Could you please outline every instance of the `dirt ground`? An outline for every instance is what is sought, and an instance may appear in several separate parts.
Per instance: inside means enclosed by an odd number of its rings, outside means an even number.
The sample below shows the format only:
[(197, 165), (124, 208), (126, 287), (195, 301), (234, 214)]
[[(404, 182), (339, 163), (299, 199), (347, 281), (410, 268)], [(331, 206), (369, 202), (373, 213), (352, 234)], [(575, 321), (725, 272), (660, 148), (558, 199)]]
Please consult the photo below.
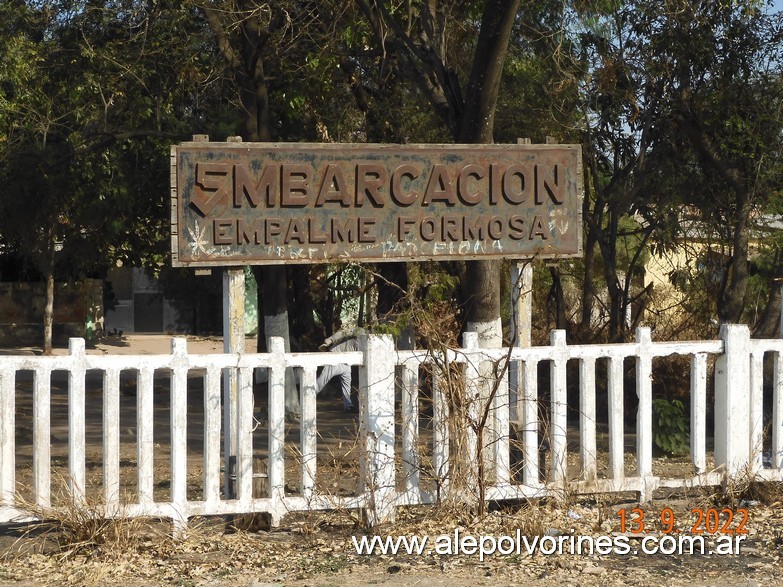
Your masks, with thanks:
[[(747, 510), (746, 536), (738, 554), (602, 554), (596, 553), (530, 554), (524, 549), (480, 560), (479, 554), (357, 554), (353, 541), (366, 534), (355, 512), (291, 514), (273, 531), (227, 532), (224, 519), (195, 520), (185, 538), (172, 540), (169, 524), (135, 520), (118, 523), (93, 523), (79, 518), (44, 527), (21, 526), (0, 528), (0, 585), (181, 585), (186, 586), (285, 585), (340, 586), (377, 585), (531, 585), (552, 586), (577, 583), (586, 587), (596, 585), (783, 585), (783, 488), (754, 486), (725, 492), (701, 490), (687, 493), (657, 494), (655, 502), (642, 506), (647, 524), (644, 534), (632, 535), (635, 502), (618, 498), (569, 497), (560, 503), (516, 504), (476, 516), (457, 503), (438, 508), (414, 508), (399, 510), (397, 524), (372, 531), (380, 536), (427, 536), (431, 543), (458, 530), (464, 536), (504, 536), (569, 540), (569, 536), (624, 536), (636, 551), (643, 536), (662, 537), (670, 520), (681, 535), (693, 536), (699, 529), (698, 512), (730, 510), (737, 520), (706, 536), (709, 549), (714, 547), (721, 534), (737, 531), (741, 510)], [(319, 486), (329, 486), (337, 493), (355, 469), (355, 415), (341, 413), (339, 398), (326, 392), (318, 397), (319, 439)], [(132, 385), (123, 388), (121, 458), (124, 485), (131, 495), (135, 471), (135, 401)], [(189, 498), (199, 498), (202, 471), (198, 450), (200, 439), (199, 385), (197, 377), (189, 387)], [(101, 475), (100, 385), (88, 385), (88, 467), (88, 478), (98, 487)], [(132, 335), (107, 339), (87, 351), (91, 353), (153, 354), (169, 352), (169, 337)], [(28, 382), (21, 376), (18, 387), (17, 476), (20, 487), (29, 482), (30, 450), (25, 424)], [(168, 489), (166, 484), (168, 411), (163, 397), (156, 407), (156, 498), (165, 499)], [(52, 456), (54, 468), (66, 469), (67, 426), (56, 419), (65, 399), (61, 382), (52, 379)], [(222, 352), (222, 342), (217, 338), (188, 338), (188, 352)], [(289, 424), (287, 442), (294, 446), (298, 439), (298, 423)], [(292, 458), (287, 477), (296, 492), (296, 462)], [(266, 440), (261, 432), (254, 441), (262, 451)], [(658, 461), (656, 467), (680, 466), (684, 463)], [(0, 351), (35, 353), (36, 348)], [(620, 510), (626, 511), (626, 528), (622, 528)], [(255, 340), (247, 339), (248, 352), (255, 347)]]
[[(321, 514), (292, 520), (272, 532), (224, 533), (222, 525), (213, 522), (194, 528), (184, 540), (175, 541), (165, 535), (162, 529), (143, 524), (133, 525), (134, 536), (96, 546), (62, 548), (40, 536), (18, 539), (7, 533), (3, 538), (6, 554), (0, 561), (0, 585), (118, 585), (253, 586), (268, 585), (353, 586), (366, 585), (535, 585), (551, 587), (577, 583), (585, 587), (612, 585), (672, 586), (683, 585), (747, 586), (783, 585), (781, 558), (783, 551), (783, 504), (776, 502), (772, 507), (749, 504), (748, 536), (739, 555), (693, 554), (668, 555), (533, 554), (496, 555), (481, 561), (478, 555), (357, 555), (351, 537), (364, 535), (347, 514)], [(633, 503), (578, 502), (567, 504), (511, 507), (469, 520), (456, 511), (435, 513), (401, 512), (397, 525), (377, 530), (382, 535), (428, 536), (433, 540), (442, 534), (453, 534), (457, 528), (465, 535), (513, 535), (516, 529), (529, 536), (617, 536), (620, 508), (633, 508)], [(665, 506), (682, 518), (685, 533), (693, 522), (686, 517), (692, 506), (707, 507), (714, 502), (707, 496), (685, 496), (679, 495), (645, 506), (648, 517), (656, 517)], [(715, 547), (717, 535), (706, 540), (709, 547)], [(636, 548), (641, 536), (628, 541)]]

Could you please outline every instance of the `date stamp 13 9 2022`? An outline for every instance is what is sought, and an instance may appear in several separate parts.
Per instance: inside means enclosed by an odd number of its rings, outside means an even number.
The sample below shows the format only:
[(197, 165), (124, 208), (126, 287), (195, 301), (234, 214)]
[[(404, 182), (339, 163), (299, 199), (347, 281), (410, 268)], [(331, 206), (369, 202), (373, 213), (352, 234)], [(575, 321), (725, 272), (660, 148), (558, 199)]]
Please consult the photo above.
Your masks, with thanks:
[(747, 508), (706, 508), (692, 508), (688, 516), (678, 516), (672, 508), (665, 507), (656, 515), (638, 507), (616, 511), (619, 521), (619, 529), (620, 533), (641, 534), (657, 530), (663, 534), (676, 534), (680, 533), (703, 534), (748, 535), (748, 512)]

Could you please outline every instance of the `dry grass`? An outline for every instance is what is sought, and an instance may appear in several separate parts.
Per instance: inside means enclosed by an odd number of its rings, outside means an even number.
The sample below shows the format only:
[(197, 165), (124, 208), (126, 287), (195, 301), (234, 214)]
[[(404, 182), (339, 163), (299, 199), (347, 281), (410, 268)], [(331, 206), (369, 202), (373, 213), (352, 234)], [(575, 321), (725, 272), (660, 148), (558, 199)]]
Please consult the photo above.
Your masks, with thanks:
[(775, 506), (783, 503), (783, 484), (776, 482), (759, 481), (748, 471), (727, 480), (721, 488), (710, 495), (710, 499), (714, 504), (731, 508), (745, 507), (749, 504), (768, 506)]
[[(113, 515), (108, 515), (106, 506), (103, 502), (89, 499), (82, 503), (69, 499), (60, 499), (57, 507), (44, 508), (36, 504), (17, 499), (17, 507), (26, 510), (35, 520), (24, 527), (15, 547), (5, 554), (27, 550), (47, 552), (60, 561), (85, 556), (98, 556), (103, 557), (120, 556), (143, 547), (153, 539), (159, 544), (163, 541), (171, 541), (171, 523), (126, 516), (122, 507), (115, 508)], [(19, 548), (24, 541), (28, 544), (25, 549)]]

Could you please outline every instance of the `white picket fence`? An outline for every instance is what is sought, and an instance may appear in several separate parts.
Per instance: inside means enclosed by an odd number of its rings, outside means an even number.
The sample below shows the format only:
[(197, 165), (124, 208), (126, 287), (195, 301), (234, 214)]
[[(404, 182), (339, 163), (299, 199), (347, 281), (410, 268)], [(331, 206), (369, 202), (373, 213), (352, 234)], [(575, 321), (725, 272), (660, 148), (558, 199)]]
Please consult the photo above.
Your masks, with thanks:
[[(372, 524), (393, 519), (397, 506), (435, 502), (450, 492), (455, 452), (471, 464), (481, 452), (489, 466), (484, 479), (487, 500), (511, 500), (578, 493), (635, 492), (646, 502), (656, 489), (716, 485), (735, 475), (770, 481), (783, 481), (783, 340), (750, 340), (747, 326), (724, 326), (719, 340), (691, 342), (652, 342), (648, 329), (638, 329), (635, 343), (567, 346), (564, 331), (553, 331), (550, 347), (480, 349), (475, 335), (466, 335), (463, 348), (444, 352), (396, 351), (390, 336), (363, 337), (360, 351), (345, 353), (284, 353), (281, 339), (272, 339), (270, 354), (188, 354), (185, 339), (172, 339), (172, 354), (156, 356), (86, 355), (82, 339), (72, 339), (67, 356), (0, 356), (0, 524), (44, 516), (48, 509), (92, 504), (87, 475), (87, 374), (101, 374), (100, 514), (108, 516), (168, 518), (181, 530), (191, 517), (266, 512), (276, 521), (291, 511), (363, 508)], [(315, 389), (317, 367), (340, 362), (360, 368), (359, 469), (352, 494), (318, 487), (319, 437)], [(654, 358), (684, 354), (690, 361), (690, 474), (670, 478), (664, 470), (654, 471), (652, 406)], [(52, 425), (52, 373), (67, 372), (67, 409), (67, 504), (53, 492)], [(267, 496), (253, 496), (253, 465), (258, 424), (254, 416), (254, 369), (268, 369), (268, 397), (266, 434)], [(301, 417), (297, 447), (286, 441), (284, 402), (286, 368), (300, 368)], [(467, 439), (457, 450), (443, 376), (454, 371), (461, 379), (467, 401), (466, 421), (456, 423)], [(235, 413), (236, 478), (234, 496), (225, 495), (225, 413)], [(188, 379), (203, 378), (203, 429), (193, 433), (188, 401)], [(135, 375), (135, 422), (120, 421), (121, 375)], [(221, 390), (221, 373), (234, 369), (238, 375), (237, 410), (227, 410)], [(17, 384), (21, 372), (32, 373), (32, 414), (21, 415), (17, 401), (25, 390)], [(169, 493), (162, 498), (154, 459), (167, 435), (170, 455), (162, 483)], [(492, 401), (482, 447), (478, 446), (475, 426), (487, 397)], [(121, 427), (130, 429), (136, 459), (121, 459)], [(639, 405), (634, 415), (624, 408), (626, 379), (634, 382)], [(163, 400), (170, 413), (165, 436), (153, 427), (154, 415)], [(194, 493), (187, 460), (198, 453), (204, 472)], [(26, 465), (17, 453), (32, 450), (29, 489), (17, 480)], [(507, 362), (519, 364), (520, 390), (509, 389)], [(708, 405), (708, 362), (715, 358), (714, 404)], [(17, 445), (17, 435), (30, 421), (32, 429), (31, 447)], [(135, 468), (132, 492), (121, 478), (121, 468)], [(578, 406), (567, 406), (568, 386), (578, 385)], [(769, 353), (774, 372), (764, 381), (764, 356)], [(549, 379), (539, 382), (539, 363), (549, 364)], [(296, 465), (296, 479), (286, 482), (286, 465)], [(708, 439), (708, 413), (714, 413), (714, 434)], [(578, 421), (569, 426), (568, 409), (578, 410)], [(154, 380), (165, 373), (168, 395)], [(631, 362), (636, 376), (624, 376)], [(486, 375), (500, 368), (500, 378)], [(765, 417), (764, 388), (769, 400)]]

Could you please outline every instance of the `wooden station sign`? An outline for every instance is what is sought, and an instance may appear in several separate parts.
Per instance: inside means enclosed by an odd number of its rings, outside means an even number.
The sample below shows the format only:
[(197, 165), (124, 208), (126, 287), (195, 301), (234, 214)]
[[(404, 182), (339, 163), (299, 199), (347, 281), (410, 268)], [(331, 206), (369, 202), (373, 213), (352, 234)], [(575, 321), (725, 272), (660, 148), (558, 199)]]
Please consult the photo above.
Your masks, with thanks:
[(580, 256), (581, 252), (582, 188), (581, 148), (577, 145), (418, 145), (187, 142), (172, 148), (172, 252), (174, 266), (217, 266), (348, 261), (393, 261)]

